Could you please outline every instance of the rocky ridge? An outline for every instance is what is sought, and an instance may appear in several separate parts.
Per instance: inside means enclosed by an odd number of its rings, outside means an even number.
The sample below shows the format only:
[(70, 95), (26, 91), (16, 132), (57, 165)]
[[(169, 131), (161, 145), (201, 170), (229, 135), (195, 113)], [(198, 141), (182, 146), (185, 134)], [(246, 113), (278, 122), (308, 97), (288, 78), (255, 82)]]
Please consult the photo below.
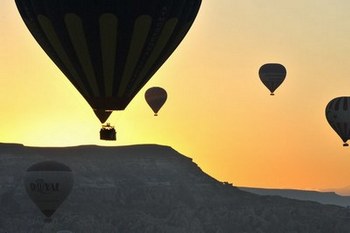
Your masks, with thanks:
[[(14, 233), (55, 232), (68, 229), (72, 232), (103, 233), (293, 233), (350, 233), (350, 211), (345, 208), (308, 201), (299, 201), (280, 197), (260, 196), (243, 191), (225, 182), (220, 182), (206, 174), (189, 158), (180, 154), (170, 147), (155, 145), (142, 145), (115, 147), (83, 146), (58, 148), (28, 147), (15, 144), (0, 144), (0, 232)], [(74, 172), (74, 186), (71, 194), (53, 216), (53, 220), (50, 224), (43, 221), (44, 217), (27, 196), (24, 189), (23, 180), (26, 169), (32, 164), (44, 160), (54, 160), (68, 165)]]

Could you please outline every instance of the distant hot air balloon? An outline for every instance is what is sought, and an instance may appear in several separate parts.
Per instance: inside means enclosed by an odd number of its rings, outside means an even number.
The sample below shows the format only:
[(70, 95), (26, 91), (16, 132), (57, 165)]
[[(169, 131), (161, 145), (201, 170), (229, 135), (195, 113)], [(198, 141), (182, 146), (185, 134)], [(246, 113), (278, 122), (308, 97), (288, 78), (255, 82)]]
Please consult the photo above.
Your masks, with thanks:
[(267, 63), (260, 67), (259, 72), (259, 76), (264, 85), (271, 91), (270, 95), (274, 95), (274, 91), (279, 87), (284, 80), (286, 76), (286, 70), (284, 66), (280, 64), (276, 63)]
[(349, 140), (350, 138), (350, 97), (337, 97), (330, 101), (327, 105), (325, 111), (326, 117), (328, 122), (333, 129), (340, 137), (343, 141), (343, 146), (348, 146), (347, 140)]
[(61, 163), (53, 161), (45, 161), (34, 164), (27, 169), (24, 181), (25, 188), (30, 198), (47, 218), (49, 222), (51, 216), (67, 197), (71, 191), (73, 184), (73, 175), (71, 169), (67, 166)]
[(159, 111), (166, 101), (167, 99), (167, 91), (160, 87), (150, 87), (145, 93), (145, 97), (146, 101), (153, 111), (154, 112), (154, 116), (157, 116)]
[(66, 76), (94, 110), (96, 115), (102, 123), (106, 121), (113, 110), (124, 110), (133, 98), (173, 52), (188, 32), (199, 10), (201, 0), (98, 0), (62, 0), (58, 1), (38, 0), (15, 0), (18, 9), (26, 25), (34, 37), (43, 49)]

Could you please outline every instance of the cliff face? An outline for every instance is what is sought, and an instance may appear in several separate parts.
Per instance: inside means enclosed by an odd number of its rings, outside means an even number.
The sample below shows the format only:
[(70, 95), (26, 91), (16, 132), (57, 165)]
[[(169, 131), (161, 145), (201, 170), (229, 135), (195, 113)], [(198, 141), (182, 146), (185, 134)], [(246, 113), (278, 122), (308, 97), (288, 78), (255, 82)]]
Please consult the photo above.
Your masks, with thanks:
[[(153, 145), (143, 145), (119, 147), (108, 147), (86, 146), (62, 148), (38, 148), (12, 144), (0, 144), (0, 232), (19, 233), (55, 232), (68, 229), (72, 232), (111, 233), (237, 233), (340, 233), (350, 233), (350, 211), (345, 208), (323, 205), (313, 202), (299, 201), (277, 197), (259, 196), (242, 191), (230, 185), (219, 182), (204, 173), (191, 159), (180, 154), (169, 147)], [(74, 186), (71, 194), (53, 216), (52, 223), (44, 223), (42, 214), (26, 195), (23, 183), (26, 168), (33, 164), (44, 160), (54, 160), (68, 165), (74, 172)]]

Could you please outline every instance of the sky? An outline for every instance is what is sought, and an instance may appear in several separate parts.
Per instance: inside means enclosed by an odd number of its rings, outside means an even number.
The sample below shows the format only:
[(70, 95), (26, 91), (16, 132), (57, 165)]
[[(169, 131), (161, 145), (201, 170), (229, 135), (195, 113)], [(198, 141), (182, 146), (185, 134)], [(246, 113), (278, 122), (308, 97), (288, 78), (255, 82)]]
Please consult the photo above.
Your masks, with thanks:
[[(318, 190), (331, 190), (350, 186), (350, 148), (342, 147), (342, 141), (330, 127), (325, 118), (325, 107), (330, 100), (339, 96), (350, 96), (350, 16), (348, 12), (350, 0), (203, 0), (199, 13), (191, 29), (179, 47), (138, 94), (124, 111), (114, 112), (108, 121), (117, 128), (117, 142), (99, 141), (100, 123), (87, 103), (37, 44), (22, 21), (13, 0), (0, 0), (0, 143), (19, 143), (29, 146), (71, 146), (91, 144), (106, 146), (132, 145), (149, 143), (169, 146), (189, 157), (205, 172), (218, 180), (230, 182), (237, 186)], [(287, 69), (287, 78), (272, 97), (258, 77), (259, 66), (271, 62), (282, 63)], [(161, 86), (168, 91), (168, 99), (156, 118), (144, 99), (144, 92), (151, 86)]]

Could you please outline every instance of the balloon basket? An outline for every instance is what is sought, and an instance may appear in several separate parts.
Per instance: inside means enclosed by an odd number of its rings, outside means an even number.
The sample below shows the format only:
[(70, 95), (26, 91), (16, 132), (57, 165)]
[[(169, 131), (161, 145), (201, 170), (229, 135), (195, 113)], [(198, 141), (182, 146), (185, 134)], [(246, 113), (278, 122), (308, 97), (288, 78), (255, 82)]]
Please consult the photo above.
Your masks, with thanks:
[(274, 93), (270, 93), (270, 96), (274, 96), (275, 94)]
[(350, 145), (348, 143), (344, 143), (343, 146), (344, 147), (348, 147)]
[(116, 141), (116, 131), (113, 126), (111, 126), (108, 122), (106, 125), (102, 125), (102, 127), (100, 131), (100, 139), (103, 140), (112, 141)]

